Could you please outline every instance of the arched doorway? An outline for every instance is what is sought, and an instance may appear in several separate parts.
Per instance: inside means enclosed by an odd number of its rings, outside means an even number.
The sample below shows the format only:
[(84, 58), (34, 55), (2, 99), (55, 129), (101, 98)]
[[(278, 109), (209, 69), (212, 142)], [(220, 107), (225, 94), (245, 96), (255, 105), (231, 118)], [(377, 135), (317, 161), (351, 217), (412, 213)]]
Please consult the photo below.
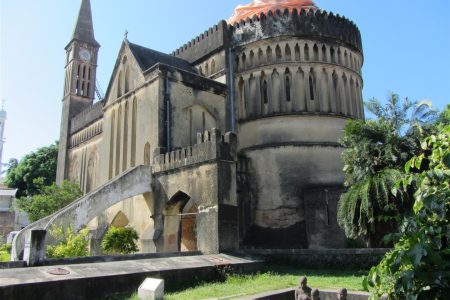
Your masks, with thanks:
[(198, 251), (197, 244), (197, 219), (198, 209), (192, 198), (185, 206), (183, 210), (181, 215), (180, 228), (181, 233), (180, 250), (181, 252), (190, 251)]
[(167, 202), (164, 212), (164, 248), (166, 252), (187, 251), (195, 251), (198, 249), (197, 244), (197, 218), (198, 209), (193, 199), (183, 192), (179, 191)]

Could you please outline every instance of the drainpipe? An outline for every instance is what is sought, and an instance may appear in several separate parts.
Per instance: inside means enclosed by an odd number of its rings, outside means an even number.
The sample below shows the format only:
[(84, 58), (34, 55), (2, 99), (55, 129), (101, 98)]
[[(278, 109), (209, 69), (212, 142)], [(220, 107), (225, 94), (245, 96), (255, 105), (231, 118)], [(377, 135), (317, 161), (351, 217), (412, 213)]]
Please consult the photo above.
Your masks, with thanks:
[(170, 101), (169, 84), (168, 73), (164, 78), (164, 96), (165, 110), (165, 114), (166, 142), (166, 152), (170, 152), (171, 150), (171, 105)]
[(236, 132), (236, 126), (235, 105), (235, 97), (234, 76), (234, 71), (233, 56), (231, 47), (229, 48), (228, 49), (228, 70), (229, 70), (228, 74), (229, 92), (230, 107), (231, 113), (231, 130), (232, 132)]

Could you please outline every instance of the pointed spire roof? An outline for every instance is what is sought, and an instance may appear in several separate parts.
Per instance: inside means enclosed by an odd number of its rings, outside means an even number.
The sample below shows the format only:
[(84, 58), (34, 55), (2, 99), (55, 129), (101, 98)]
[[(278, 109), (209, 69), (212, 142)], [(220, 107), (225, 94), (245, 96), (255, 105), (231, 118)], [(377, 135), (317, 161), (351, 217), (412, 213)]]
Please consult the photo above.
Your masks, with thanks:
[(95, 46), (100, 46), (98, 42), (95, 40), (94, 33), (91, 8), (90, 0), (82, 0), (76, 25), (75, 26), (73, 34), (72, 39), (76, 39), (80, 41), (86, 42)]

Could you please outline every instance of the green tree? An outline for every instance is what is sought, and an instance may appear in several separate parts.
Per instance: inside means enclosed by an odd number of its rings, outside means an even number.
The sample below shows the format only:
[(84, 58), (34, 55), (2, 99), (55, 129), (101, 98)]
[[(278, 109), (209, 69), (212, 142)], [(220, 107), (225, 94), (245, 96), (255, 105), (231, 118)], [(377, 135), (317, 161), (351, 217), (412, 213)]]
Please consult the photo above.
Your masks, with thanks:
[(375, 115), (377, 119), (364, 121), (360, 120), (349, 121), (345, 128), (341, 144), (346, 148), (343, 152), (342, 157), (344, 163), (345, 185), (348, 189), (341, 197), (338, 207), (338, 220), (341, 227), (345, 230), (347, 237), (352, 238), (364, 237), (368, 239), (369, 246), (374, 247), (381, 246), (383, 235), (396, 230), (401, 215), (409, 211), (412, 206), (412, 191), (399, 191), (395, 194), (390, 193), (396, 181), (401, 178), (403, 165), (416, 154), (419, 148), (418, 138), (421, 132), (415, 129), (418, 125), (425, 125), (433, 122), (437, 116), (436, 112), (430, 109), (430, 104), (426, 102), (420, 103), (413, 103), (406, 99), (401, 102), (398, 95), (392, 94), (387, 104), (383, 106), (377, 100), (373, 99), (366, 105), (369, 111)]
[(89, 231), (87, 229), (83, 229), (76, 234), (73, 230), (71, 225), (65, 229), (62, 227), (55, 227), (51, 229), (49, 233), (54, 239), (58, 241), (57, 245), (51, 246), (47, 246), (46, 256), (49, 258), (60, 258), (81, 257), (89, 255), (88, 250), (89, 239), (88, 238)]
[(388, 236), (387, 238), (396, 241), (394, 249), (386, 255), (378, 266), (372, 268), (364, 283), (365, 288), (372, 291), (371, 299), (377, 299), (383, 294), (387, 294), (389, 299), (450, 299), (450, 228), (449, 224), (450, 216), (450, 125), (444, 121), (436, 127), (435, 133), (422, 140), (421, 145), (422, 152), (407, 162), (405, 166), (406, 175), (394, 187), (394, 193), (398, 190), (406, 190), (412, 186), (417, 188), (415, 194), (415, 202), (412, 215), (405, 218), (399, 233)]
[(106, 253), (113, 254), (119, 253), (122, 254), (128, 254), (133, 253), (139, 251), (136, 243), (139, 237), (135, 229), (130, 227), (119, 227), (121, 228), (114, 227), (110, 227), (106, 233), (102, 241), (102, 248)]
[[(67, 181), (65, 181), (58, 187), (54, 182), (52, 185), (40, 188), (42, 190), (41, 194), (36, 195), (29, 197), (24, 197), (17, 199), (17, 203), (18, 207), (27, 213), (30, 220), (33, 222), (43, 218), (53, 213), (66, 206), (78, 198), (81, 197), (82, 193), (78, 185), (78, 184)], [(35, 181), (35, 186), (42, 186), (42, 182), (40, 178)]]
[[(4, 182), (11, 188), (17, 188), (17, 197), (20, 198), (26, 196), (32, 196), (38, 194), (43, 186), (51, 185), (56, 180), (56, 173), (58, 150), (58, 143), (55, 143), (47, 147), (40, 148), (36, 151), (29, 154), (22, 158), (19, 163), (10, 165)], [(39, 179), (40, 185), (36, 185), (36, 180)]]

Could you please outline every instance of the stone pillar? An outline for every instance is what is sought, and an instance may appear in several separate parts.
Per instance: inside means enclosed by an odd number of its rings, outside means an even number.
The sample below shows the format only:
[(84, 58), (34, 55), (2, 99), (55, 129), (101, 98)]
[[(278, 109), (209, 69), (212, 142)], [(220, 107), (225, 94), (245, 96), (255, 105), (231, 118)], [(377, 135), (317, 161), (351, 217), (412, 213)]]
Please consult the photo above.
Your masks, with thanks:
[(27, 262), (28, 266), (37, 266), (42, 265), (45, 258), (45, 248), (46, 230), (31, 230), (28, 234), (26, 238), (24, 253), (24, 257), (23, 259)]

